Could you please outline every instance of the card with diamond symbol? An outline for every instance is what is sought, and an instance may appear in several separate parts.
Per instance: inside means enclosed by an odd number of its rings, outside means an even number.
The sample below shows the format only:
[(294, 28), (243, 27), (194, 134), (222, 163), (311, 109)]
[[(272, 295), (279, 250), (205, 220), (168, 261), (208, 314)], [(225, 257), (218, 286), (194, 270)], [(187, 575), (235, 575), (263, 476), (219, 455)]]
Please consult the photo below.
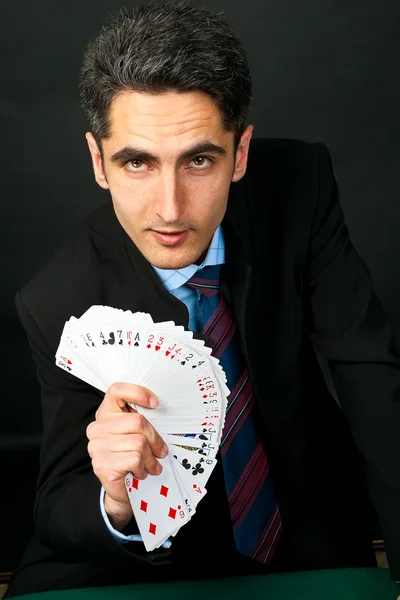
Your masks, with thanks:
[(212, 355), (212, 350), (201, 341), (193, 338), (193, 333), (170, 321), (155, 323), (149, 313), (125, 311), (108, 306), (95, 305), (90, 307), (80, 318), (71, 317), (65, 324), (55, 358), (57, 366), (105, 393), (114, 382), (125, 382), (145, 386), (159, 398), (159, 406), (154, 410), (131, 404), (132, 408), (145, 417), (159, 433), (169, 447), (169, 456), (158, 461), (163, 465), (163, 472), (157, 476), (148, 475), (144, 480), (138, 480), (133, 472), (127, 472), (125, 478), (126, 491), (144, 544), (148, 551), (155, 549), (178, 533), (181, 527), (195, 516), (196, 506), (206, 493), (205, 486), (214, 468), (224, 426), (229, 390), (226, 385), (226, 376), (219, 361)]
[[(164, 483), (160, 485), (158, 476), (148, 475), (146, 479), (135, 485), (135, 477), (129, 474), (125, 477), (125, 484), (137, 524), (141, 533), (146, 549), (150, 551), (160, 546), (168, 536), (190, 520), (190, 514), (180, 491), (175, 481), (171, 464), (171, 458), (169, 455), (160, 461), (163, 467)], [(146, 486), (140, 485), (146, 481)]]

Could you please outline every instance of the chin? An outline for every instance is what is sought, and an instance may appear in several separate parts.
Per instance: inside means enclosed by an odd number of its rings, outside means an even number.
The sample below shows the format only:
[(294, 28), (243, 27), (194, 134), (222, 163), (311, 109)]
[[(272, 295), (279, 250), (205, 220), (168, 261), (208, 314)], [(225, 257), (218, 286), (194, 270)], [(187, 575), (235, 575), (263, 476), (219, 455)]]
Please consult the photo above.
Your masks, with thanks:
[(205, 251), (200, 239), (196, 240), (189, 240), (189, 243), (185, 243), (181, 246), (169, 247), (164, 247), (156, 243), (148, 244), (144, 243), (137, 246), (149, 263), (155, 267), (162, 269), (181, 269), (195, 263), (206, 255)]
[(163, 269), (171, 269), (178, 270), (188, 266), (194, 263), (196, 259), (195, 260), (185, 259), (187, 260), (181, 259), (175, 259), (167, 258), (164, 260), (159, 260), (149, 261), (152, 265), (158, 268)]
[(149, 262), (154, 266), (158, 268), (165, 269), (174, 269), (178, 270), (188, 266), (196, 262), (198, 258), (199, 254), (193, 253), (189, 253), (185, 252), (177, 253), (172, 252), (168, 251), (154, 253), (154, 255), (146, 257)]

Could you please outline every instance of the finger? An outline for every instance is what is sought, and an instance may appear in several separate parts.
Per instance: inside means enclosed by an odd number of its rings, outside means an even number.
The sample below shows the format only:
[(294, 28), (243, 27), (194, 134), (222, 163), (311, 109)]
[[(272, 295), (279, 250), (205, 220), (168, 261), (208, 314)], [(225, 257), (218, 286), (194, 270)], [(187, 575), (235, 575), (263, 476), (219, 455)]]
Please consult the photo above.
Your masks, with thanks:
[(135, 438), (134, 442), (140, 453), (142, 457), (142, 463), (146, 474), (155, 475), (159, 475), (162, 471), (162, 466), (157, 460), (154, 455), (151, 447), (149, 444), (147, 439), (143, 436), (137, 434), (133, 436)]
[(164, 458), (168, 453), (168, 449), (162, 438), (150, 422), (142, 415), (136, 412), (131, 413), (124, 413), (116, 414), (107, 420), (92, 422), (87, 428), (86, 432), (89, 439), (102, 438), (108, 437), (110, 434), (115, 435), (142, 434), (146, 439), (151, 449), (152, 454), (157, 457)]
[(117, 497), (116, 492), (119, 490), (118, 496), (121, 497), (122, 491), (125, 484), (125, 477), (127, 473), (131, 472), (139, 479), (144, 479), (148, 476), (144, 467), (143, 458), (139, 452), (133, 451), (133, 452), (118, 453), (110, 459), (110, 455), (95, 455), (92, 460), (92, 467), (95, 474), (99, 479), (106, 490), (110, 492), (110, 488), (113, 487), (113, 492), (109, 495), (116, 500)]
[[(125, 483), (127, 473), (132, 472), (136, 478), (141, 479), (146, 478), (147, 474), (145, 472), (142, 477), (139, 469), (135, 466), (135, 469), (131, 468), (127, 468), (123, 464), (119, 465), (118, 469), (102, 469), (94, 463), (93, 468), (94, 473), (100, 481), (104, 488), (108, 496), (117, 502), (124, 503), (129, 502), (128, 494)], [(133, 454), (129, 460), (129, 463), (135, 465), (135, 456), (134, 458)]]
[[(124, 479), (127, 473), (132, 472), (134, 476), (141, 480), (145, 479), (148, 473), (154, 475), (158, 475), (163, 469), (152, 455), (148, 447), (147, 453), (144, 447), (139, 444), (140, 450), (136, 450), (123, 452), (101, 452), (94, 453), (92, 460), (92, 467), (95, 474), (106, 488), (112, 485), (118, 489), (118, 485), (122, 488), (124, 484)], [(116, 498), (115, 494), (111, 494), (111, 497)]]
[(115, 413), (128, 412), (130, 408), (126, 406), (128, 402), (149, 408), (154, 408), (158, 405), (158, 401), (154, 394), (148, 388), (130, 383), (116, 382), (110, 386), (105, 395), (103, 400), (96, 413), (96, 420), (103, 417), (104, 414), (109, 413)]
[(142, 458), (142, 463), (140, 466), (140, 470), (142, 473), (142, 465), (145, 472), (153, 475), (157, 475), (161, 473), (162, 467), (155, 457), (147, 440), (142, 434), (133, 434), (129, 435), (115, 435), (110, 438), (110, 445), (109, 449), (110, 453), (133, 452), (138, 452)]

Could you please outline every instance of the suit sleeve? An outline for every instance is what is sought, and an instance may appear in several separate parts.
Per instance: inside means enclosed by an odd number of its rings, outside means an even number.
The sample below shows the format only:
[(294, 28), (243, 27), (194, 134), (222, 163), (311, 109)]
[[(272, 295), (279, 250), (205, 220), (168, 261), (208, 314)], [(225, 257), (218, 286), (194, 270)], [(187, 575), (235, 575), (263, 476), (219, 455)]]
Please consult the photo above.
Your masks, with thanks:
[(391, 324), (386, 313), (374, 291), (369, 270), (352, 245), (339, 202), (338, 191), (328, 150), (324, 145), (318, 144), (319, 153), (318, 172), (318, 200), (313, 220), (308, 271), (305, 278), (310, 304), (312, 328), (310, 337), (318, 353), (327, 359), (340, 403), (350, 423), (354, 439), (365, 460), (367, 477), (371, 498), (377, 510), (384, 537), (392, 579), (400, 580), (400, 359)]
[[(62, 560), (69, 561), (100, 559), (108, 564), (114, 562), (121, 567), (124, 563), (130, 565), (134, 562), (150, 564), (170, 564), (170, 551), (162, 548), (149, 553), (145, 549), (143, 544), (133, 541), (122, 544), (115, 539), (107, 527), (100, 510), (99, 503), (101, 484), (93, 471), (87, 448), (86, 428), (95, 418), (95, 413), (103, 397), (102, 393), (55, 366), (55, 350), (50, 348), (29, 310), (20, 290), (15, 298), (19, 317), (27, 335), (37, 370), (37, 376), (40, 384), (43, 422), (43, 438), (40, 456), (40, 467), (33, 514), (36, 533), (43, 544), (48, 547)], [(126, 535), (138, 533), (136, 522), (133, 518), (122, 533)]]

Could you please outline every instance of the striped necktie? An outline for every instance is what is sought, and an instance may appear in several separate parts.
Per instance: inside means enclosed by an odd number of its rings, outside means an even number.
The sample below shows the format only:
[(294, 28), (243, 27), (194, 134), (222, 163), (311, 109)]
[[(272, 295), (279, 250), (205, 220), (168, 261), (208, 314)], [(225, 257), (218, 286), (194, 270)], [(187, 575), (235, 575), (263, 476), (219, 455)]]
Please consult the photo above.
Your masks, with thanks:
[(236, 546), (239, 552), (257, 561), (268, 564), (272, 557), (281, 533), (281, 517), (264, 445), (254, 425), (254, 413), (256, 405), (248, 372), (242, 356), (236, 333), (236, 326), (231, 309), (220, 287), (220, 265), (206, 267), (196, 273), (186, 284), (198, 292), (198, 304), (202, 313), (203, 333), (209, 336), (212, 348), (212, 355), (219, 359), (227, 377), (227, 385), (231, 391), (228, 397), (226, 419), (221, 440), (221, 453), (225, 482)]

